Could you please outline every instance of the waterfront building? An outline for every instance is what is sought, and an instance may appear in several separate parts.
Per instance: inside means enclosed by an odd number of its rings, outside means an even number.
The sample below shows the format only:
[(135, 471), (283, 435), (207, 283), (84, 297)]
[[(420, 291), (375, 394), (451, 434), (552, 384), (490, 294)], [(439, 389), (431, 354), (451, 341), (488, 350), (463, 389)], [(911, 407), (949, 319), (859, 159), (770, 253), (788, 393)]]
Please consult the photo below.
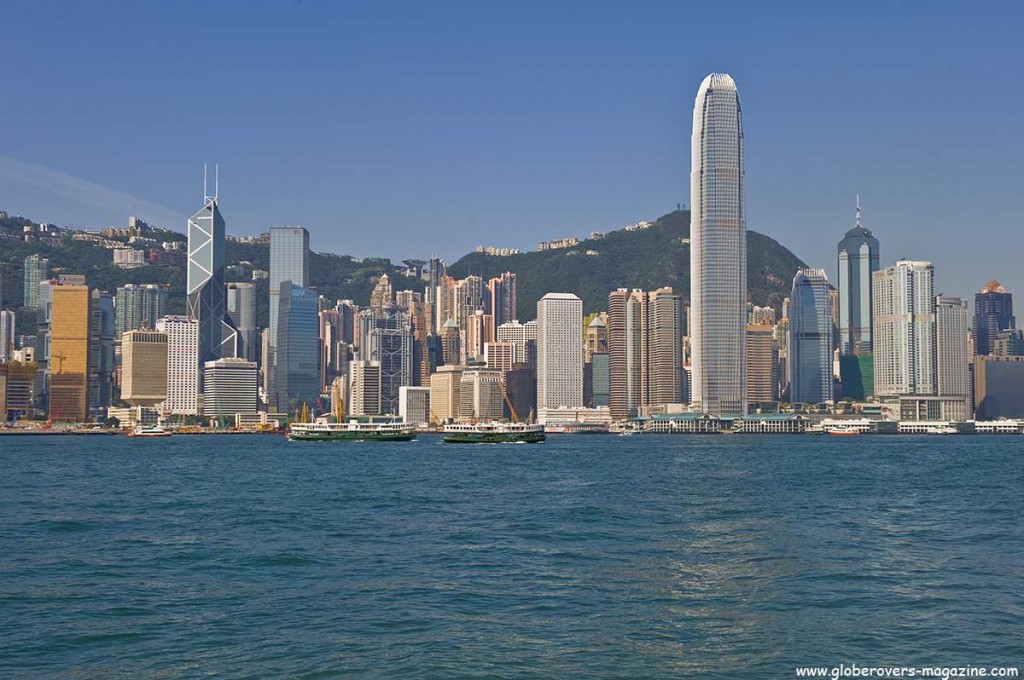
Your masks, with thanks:
[(198, 415), (199, 378), (197, 369), (199, 348), (199, 324), (197, 320), (182, 316), (171, 315), (157, 321), (157, 330), (167, 334), (167, 398), (159, 408), (165, 413), (172, 415)]
[(460, 402), (458, 421), (465, 423), (488, 422), (503, 419), (504, 403), (501, 391), (502, 374), (500, 370), (480, 367), (466, 368), (460, 375)]
[(1024, 418), (1024, 357), (1010, 356), (1003, 357), (979, 355), (974, 360), (974, 391), (977, 404), (975, 418), (979, 421), (1003, 418)]
[(934, 269), (930, 262), (901, 260), (894, 265), (874, 273), (872, 282), (874, 321), (873, 353), (874, 357), (874, 395), (879, 396), (910, 395), (936, 395), (935, 364), (935, 314)]
[(792, 286), (789, 325), (789, 367), (790, 402), (815, 404), (834, 401), (833, 350), (833, 328), (832, 307), (828, 281), (824, 269), (800, 269), (794, 278)]
[(350, 365), (349, 370), (350, 388), (349, 386), (350, 397), (348, 407), (349, 414), (355, 416), (361, 416), (380, 415), (382, 411), (381, 406), (381, 366), (379, 361), (367, 361), (353, 361)]
[(205, 363), (204, 369), (204, 386), (203, 415), (221, 418), (239, 415), (255, 415), (258, 411), (258, 366), (256, 362), (251, 362), (241, 358), (227, 358)]
[(840, 377), (843, 398), (852, 400), (856, 402), (866, 401), (874, 395), (874, 357), (869, 352), (857, 355), (843, 355), (839, 356)]
[(872, 327), (873, 319), (872, 276), (879, 268), (879, 241), (861, 223), (861, 211), (858, 194), (855, 210), (855, 226), (847, 232), (838, 245), (839, 340), (841, 354), (846, 355), (869, 353), (872, 349)]
[(418, 425), (430, 422), (430, 387), (410, 386), (402, 386), (399, 390), (399, 416), (403, 422)]
[(547, 293), (537, 304), (538, 341), (537, 346), (537, 413), (560, 407), (582, 408), (583, 370), (583, 357), (582, 300), (572, 293)]
[[(524, 422), (536, 420), (536, 400), (537, 394), (536, 377), (534, 371), (524, 363), (516, 363), (511, 370), (506, 373), (505, 377), (506, 393), (519, 421)], [(509, 411), (507, 415), (511, 418), (513, 414)]]
[(588, 372), (589, 382), (589, 389), (585, 391), (589, 394), (589, 399), (585, 399), (585, 405), (594, 408), (609, 406), (610, 398), (610, 375), (609, 356), (607, 352), (596, 352), (591, 355), (589, 363), (584, 365), (589, 368)]
[(218, 206), (217, 196), (206, 196), (203, 207), (188, 219), (187, 311), (187, 316), (198, 323), (198, 357), (193, 372), (199, 374), (204, 362), (234, 355), (235, 331), (226, 318), (225, 260), (225, 223)]
[(121, 399), (134, 407), (140, 406), (151, 407), (165, 401), (168, 395), (168, 333), (154, 330), (130, 330), (121, 336), (121, 354), (122, 358), (121, 379)]
[(693, 405), (698, 411), (725, 416), (741, 416), (747, 412), (745, 343), (746, 313), (746, 223), (743, 130), (740, 100), (734, 80), (727, 74), (714, 73), (706, 77), (699, 88), (693, 113), (691, 169), (690, 289), (691, 323), (690, 330)]
[(1013, 315), (1012, 296), (997, 280), (990, 280), (975, 296), (975, 310), (974, 325), (975, 351), (977, 356), (985, 356), (993, 353), (993, 343), (999, 332), (1015, 328), (1015, 319)]
[(413, 334), (409, 314), (392, 306), (377, 312), (372, 311), (360, 316), (361, 338), (359, 349), (359, 357), (363, 360), (380, 362), (380, 408), (382, 414), (398, 414), (398, 399), (400, 386), (413, 386)]
[(456, 365), (440, 366), (430, 377), (430, 422), (439, 424), (453, 421), (459, 417), (461, 405), (461, 377), (464, 367)]
[(968, 343), (968, 332), (969, 314), (966, 300), (956, 297), (940, 295), (935, 299), (936, 359), (936, 382), (937, 394), (942, 400), (941, 415), (942, 419), (952, 421), (967, 421), (970, 417), (970, 385)]
[(264, 387), (269, 397), (271, 405), (280, 408), (275, 381), (277, 377), (276, 364), (276, 350), (279, 333), (280, 297), (283, 284), (287, 282), (300, 288), (307, 288), (309, 284), (309, 233), (304, 227), (275, 227), (270, 229), (270, 267), (268, 280), (269, 288), (269, 346), (267, 352), (267, 363), (263, 363), (264, 372), (266, 377)]
[(275, 361), (275, 376), (274, 383), (276, 409), (292, 412), (301, 409), (303, 402), (313, 408), (321, 392), (319, 361), (319, 305), (317, 293), (286, 280), (281, 285), (277, 302), (279, 309), (278, 320), (278, 336), (274, 351)]
[(773, 402), (778, 399), (778, 352), (773, 326), (767, 323), (748, 325), (746, 333), (747, 371), (747, 397), (751, 404)]
[(0, 310), (0, 364), (9, 361), (15, 348), (15, 340), (16, 316), (14, 311), (4, 310)]
[(37, 254), (32, 254), (24, 259), (24, 283), (23, 298), (24, 308), (33, 309), (37, 307), (39, 298), (39, 285), (41, 281), (49, 279), (49, 260)]
[(127, 284), (116, 289), (115, 296), (115, 324), (114, 333), (116, 338), (121, 338), (125, 332), (144, 327), (151, 329), (155, 328), (156, 321), (165, 315), (168, 293), (166, 288), (152, 284), (139, 285)]
[(681, 297), (674, 294), (670, 287), (650, 292), (622, 289), (609, 293), (607, 339), (609, 367), (609, 404), (613, 419), (619, 420), (644, 414), (651, 409), (670, 403), (681, 403), (684, 391), (683, 375), (682, 334), (683, 312)]
[(13, 359), (4, 363), (0, 363), (0, 425), (7, 423), (13, 424), (20, 416), (31, 412), (34, 399), (34, 393), (37, 368), (35, 362)]
[(84, 422), (88, 416), (91, 306), (90, 291), (86, 286), (54, 286), (51, 291), (51, 312), (49, 336), (50, 377), (49, 396), (49, 415), (52, 420), (79, 422)]
[(227, 284), (227, 313), (231, 322), (238, 332), (238, 345), (236, 355), (249, 361), (258, 361), (260, 355), (256, 319), (255, 283), (247, 282), (231, 282)]
[(115, 369), (115, 338), (119, 340), (119, 336), (115, 336), (115, 308), (113, 296), (106, 292), (92, 290), (91, 295), (90, 315), (89, 368), (89, 403), (90, 415), (98, 417), (105, 416), (105, 410), (112, 404)]

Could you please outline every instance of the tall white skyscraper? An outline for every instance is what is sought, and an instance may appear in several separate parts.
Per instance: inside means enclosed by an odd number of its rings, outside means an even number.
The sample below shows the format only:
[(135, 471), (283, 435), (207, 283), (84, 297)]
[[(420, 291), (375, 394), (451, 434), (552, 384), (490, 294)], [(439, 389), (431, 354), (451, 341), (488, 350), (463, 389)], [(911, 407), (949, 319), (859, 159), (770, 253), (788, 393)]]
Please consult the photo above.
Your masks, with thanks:
[(691, 171), (691, 227), (690, 232), (692, 404), (701, 411), (719, 415), (743, 415), (746, 411), (746, 230), (743, 134), (740, 101), (735, 83), (729, 75), (714, 73), (706, 77), (699, 88), (693, 113)]
[(872, 290), (874, 313), (874, 380), (875, 394), (879, 396), (906, 395), (936, 395), (935, 356), (935, 314), (934, 271), (931, 262), (905, 260), (873, 274)]
[(568, 293), (548, 293), (537, 303), (537, 323), (538, 331), (537, 354), (537, 404), (539, 420), (543, 424), (545, 417), (545, 409), (564, 407), (579, 408), (583, 406), (583, 354), (582, 301), (575, 295)]
[(182, 316), (167, 316), (157, 321), (156, 330), (167, 334), (167, 398), (161, 408), (162, 412), (179, 415), (198, 415), (199, 373), (197, 369), (199, 352), (199, 321)]
[(936, 379), (938, 396), (942, 398), (943, 418), (947, 420), (964, 421), (969, 418), (970, 385), (968, 343), (968, 332), (969, 314), (966, 300), (956, 297), (940, 295), (936, 299)]
[(7, 310), (0, 310), (0, 363), (9, 361), (14, 349), (14, 345), (16, 322), (15, 312)]

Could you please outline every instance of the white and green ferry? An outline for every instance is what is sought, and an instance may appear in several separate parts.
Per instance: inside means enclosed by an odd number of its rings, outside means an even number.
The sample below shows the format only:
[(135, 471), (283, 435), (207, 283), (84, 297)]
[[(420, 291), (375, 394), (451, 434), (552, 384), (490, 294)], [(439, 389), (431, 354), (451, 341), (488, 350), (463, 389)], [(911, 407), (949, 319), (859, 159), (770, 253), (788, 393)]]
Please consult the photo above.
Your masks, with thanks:
[(538, 424), (495, 422), (469, 424), (453, 424), (445, 425), (443, 431), (443, 441), (449, 443), (539, 443), (545, 440), (544, 426)]
[(292, 424), (287, 431), (288, 439), (295, 441), (335, 441), (339, 440), (360, 441), (409, 441), (416, 438), (416, 430), (413, 425), (394, 421), (383, 422), (362, 418), (351, 419), (341, 422), (334, 422), (333, 419), (320, 418), (313, 422)]

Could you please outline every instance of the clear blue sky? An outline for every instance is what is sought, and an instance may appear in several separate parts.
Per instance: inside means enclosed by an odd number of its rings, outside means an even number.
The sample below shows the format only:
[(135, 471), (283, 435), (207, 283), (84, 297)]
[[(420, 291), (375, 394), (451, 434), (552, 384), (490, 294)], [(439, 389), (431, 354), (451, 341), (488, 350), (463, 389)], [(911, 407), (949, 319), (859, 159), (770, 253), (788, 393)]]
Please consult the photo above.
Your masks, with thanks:
[(851, 224), (854, 193), (861, 192), (865, 222), (881, 240), (883, 265), (902, 257), (934, 260), (941, 291), (968, 296), (993, 276), (1024, 297), (1022, 206), (1024, 160), (1024, 11), (1019, 3), (859, 3), (353, 2), (294, 0), (243, 2), (33, 2), (6, 3), (3, 13), (3, 66), (0, 70), (0, 208), (50, 222), (91, 227), (123, 223), (130, 211), (179, 229), (201, 202), (203, 161), (221, 164), (221, 203), (230, 234), (256, 233), (274, 225), (303, 224), (311, 230), (313, 249), (398, 259), (439, 253), (451, 261), (477, 244), (532, 247), (541, 239), (612, 229), (688, 204), (690, 114), (698, 85), (708, 71), (728, 71), (739, 85), (745, 117), (749, 227), (777, 238), (809, 263), (835, 272), (835, 244)]

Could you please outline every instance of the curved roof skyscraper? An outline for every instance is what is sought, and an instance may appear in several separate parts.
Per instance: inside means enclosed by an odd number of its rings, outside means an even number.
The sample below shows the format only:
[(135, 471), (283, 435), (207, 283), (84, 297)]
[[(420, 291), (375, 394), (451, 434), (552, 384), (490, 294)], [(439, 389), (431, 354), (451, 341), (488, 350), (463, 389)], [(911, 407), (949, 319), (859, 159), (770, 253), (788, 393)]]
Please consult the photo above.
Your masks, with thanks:
[(739, 95), (732, 76), (714, 73), (707, 76), (701, 84), (695, 102), (692, 131), (690, 259), (691, 293), (692, 403), (704, 413), (732, 416), (745, 414), (747, 405), (745, 340), (746, 320), (746, 243), (745, 186), (742, 119)]

